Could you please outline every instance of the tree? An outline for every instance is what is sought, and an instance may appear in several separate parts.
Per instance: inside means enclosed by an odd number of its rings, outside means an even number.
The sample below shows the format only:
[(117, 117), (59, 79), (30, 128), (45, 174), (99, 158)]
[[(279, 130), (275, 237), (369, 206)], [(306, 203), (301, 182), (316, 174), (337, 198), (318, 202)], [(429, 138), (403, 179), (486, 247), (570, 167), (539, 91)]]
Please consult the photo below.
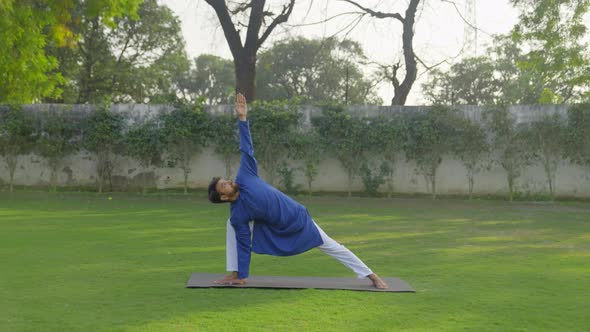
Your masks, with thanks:
[(361, 46), (356, 42), (348, 40), (340, 41), (334, 38), (320, 39), (308, 39), (301, 37), (296, 37), (274, 43), (272, 47), (260, 54), (258, 64), (257, 83), (258, 89), (257, 94), (260, 99), (269, 100), (299, 98), (305, 102), (338, 102), (343, 100), (345, 104), (379, 104), (383, 103), (373, 90), (373, 83), (365, 78), (360, 66), (365, 59)]
[(401, 63), (394, 64), (385, 73), (392, 84), (394, 88), (394, 96), (392, 99), (392, 105), (404, 105), (417, 76), (417, 61), (413, 46), (414, 28), (415, 18), (420, 0), (410, 0), (404, 16), (399, 13), (386, 13), (377, 11), (361, 6), (357, 2), (350, 0), (342, 0), (359, 8), (368, 15), (381, 19), (388, 18), (394, 18), (401, 22), (403, 27), (402, 39), (403, 47), (405, 74), (402, 81), (398, 78), (398, 72), (402, 67)]
[(404, 150), (407, 160), (413, 160), (416, 164), (418, 173), (423, 175), (425, 180), (428, 191), (432, 194), (432, 198), (436, 200), (436, 178), (438, 167), (442, 162), (443, 156), (451, 152), (451, 139), (455, 134), (454, 124), (457, 120), (456, 110), (443, 106), (435, 106), (418, 112), (408, 112), (404, 113), (403, 126), (403, 130), (406, 137), (404, 141)]
[[(232, 8), (229, 8), (225, 0), (205, 0), (215, 11), (218, 18), (234, 60), (236, 80), (236, 91), (243, 93), (249, 102), (253, 101), (256, 97), (256, 90), (255, 86), (257, 53), (259, 49), (277, 26), (287, 21), (292, 12), (295, 4), (295, 0), (290, 0), (282, 6), (278, 15), (273, 12), (273, 7), (269, 6), (265, 8), (266, 0), (241, 0), (233, 3)], [(243, 27), (247, 27), (244, 44), (239, 31), (236, 26)], [(248, 23), (244, 23), (245, 12), (249, 9)], [(265, 26), (265, 30), (261, 31), (262, 26)], [(232, 14), (235, 19), (232, 21)]]
[(490, 148), (486, 132), (483, 126), (479, 123), (467, 118), (459, 118), (455, 123), (456, 133), (452, 142), (452, 153), (460, 159), (467, 172), (469, 199), (472, 200), (475, 182), (475, 175), (488, 167), (489, 161)]
[[(110, 97), (112, 102), (145, 102), (150, 95), (160, 95), (164, 89), (168, 94), (172, 83), (173, 71), (179, 62), (178, 58), (183, 56), (189, 64), (184, 53), (184, 42), (182, 38), (180, 23), (169, 8), (158, 5), (157, 0), (147, 0), (142, 2), (136, 12), (129, 14), (125, 13), (113, 19), (113, 25), (104, 25), (106, 12), (95, 15), (85, 15), (92, 3), (86, 2), (77, 2), (72, 10), (75, 24), (72, 24), (72, 29), (78, 37), (74, 47), (65, 50), (53, 47), (47, 49), (59, 59), (61, 71), (67, 79), (64, 89), (69, 97), (76, 96), (75, 103), (95, 103)], [(57, 99), (58, 102), (66, 101)], [(173, 61), (174, 65), (168, 63)]]
[(41, 8), (37, 9), (30, 5), (29, 1), (7, 2), (7, 8), (0, 11), (0, 56), (0, 79), (2, 83), (0, 87), (0, 103), (13, 104), (31, 103), (43, 97), (60, 95), (61, 91), (58, 86), (62, 79), (61, 73), (55, 71), (58, 65), (56, 57), (47, 56), (43, 50), (48, 38), (43, 30), (56, 19)]
[(508, 35), (495, 36), (492, 44), (487, 51), (495, 68), (494, 76), (496, 77), (498, 96), (496, 103), (500, 105), (538, 104), (543, 93), (543, 81), (541, 78), (541, 74), (529, 66), (521, 65), (526, 63), (527, 56), (523, 51), (521, 43), (516, 41)]
[(59, 86), (62, 82), (61, 74), (56, 71), (58, 64), (56, 57), (46, 53), (45, 48), (48, 44), (56, 47), (71, 47), (78, 36), (71, 26), (76, 25), (77, 17), (93, 17), (102, 16), (101, 24), (114, 26), (113, 19), (124, 14), (134, 15), (141, 0), (92, 0), (84, 1), (85, 6), (83, 11), (75, 11), (81, 0), (67, 1), (47, 0), (31, 1), (24, 1), (9, 1), (5, 2), (0, 13), (0, 50), (0, 75), (3, 83), (0, 89), (0, 102), (7, 103), (30, 103), (46, 97), (51, 98), (58, 98), (61, 93)]
[(123, 131), (125, 127), (124, 119), (122, 114), (112, 113), (110, 103), (104, 102), (99, 104), (89, 117), (87, 121), (83, 139), (83, 147), (88, 151), (96, 155), (96, 169), (98, 180), (98, 192), (102, 194), (105, 181), (109, 180), (109, 188), (112, 192), (112, 172), (114, 168), (114, 160), (115, 154), (122, 151), (123, 145)]
[(585, 168), (590, 174), (590, 103), (572, 105), (568, 110), (567, 143), (567, 154), (569, 159), (575, 163)]
[(201, 99), (192, 103), (178, 102), (171, 113), (163, 115), (163, 133), (164, 141), (167, 147), (168, 156), (182, 169), (184, 177), (184, 183), (183, 188), (186, 195), (188, 191), (188, 176), (191, 171), (190, 162), (193, 155), (197, 154), (206, 146), (209, 133), (207, 129), (207, 121), (206, 114), (202, 111), (203, 105), (203, 100)]
[(556, 184), (555, 180), (556, 176), (557, 168), (560, 162), (566, 155), (566, 146), (567, 122), (558, 114), (544, 116), (538, 121), (531, 123), (529, 143), (533, 153), (533, 160), (537, 160), (541, 162), (546, 176), (550, 194), (552, 199), (555, 199)]
[(384, 173), (384, 179), (387, 184), (388, 190), (388, 198), (392, 197), (394, 190), (394, 177), (397, 161), (403, 150), (403, 132), (401, 124), (402, 117), (398, 114), (384, 116), (383, 115), (371, 120), (369, 134), (373, 143), (372, 148), (382, 158), (383, 162), (380, 167), (380, 171)]
[(78, 124), (69, 117), (67, 111), (63, 110), (55, 111), (43, 111), (41, 114), (41, 124), (39, 130), (38, 141), (36, 145), (36, 149), (40, 156), (44, 157), (47, 161), (51, 172), (50, 181), (50, 185), (53, 189), (53, 191), (57, 191), (57, 171), (65, 156), (78, 150), (79, 144), (76, 140), (76, 129)]
[(509, 198), (511, 202), (514, 196), (515, 182), (520, 175), (523, 168), (531, 163), (531, 153), (527, 144), (527, 136), (529, 134), (524, 126), (517, 123), (515, 118), (511, 115), (505, 107), (496, 107), (488, 109), (484, 114), (485, 124), (492, 134), (492, 142), (491, 144), (492, 150), (496, 151), (495, 161), (505, 170), (507, 178), (507, 182), (509, 190)]
[(314, 124), (317, 128), (322, 140), (328, 154), (336, 158), (347, 175), (348, 181), (348, 197), (351, 198), (351, 190), (354, 179), (361, 174), (361, 168), (365, 161), (365, 141), (367, 130), (366, 123), (357, 119), (352, 117), (352, 115), (347, 113), (342, 105), (328, 104), (322, 107), (322, 116), (314, 119)]
[(129, 155), (139, 161), (144, 170), (142, 175), (143, 179), (143, 194), (147, 194), (147, 177), (146, 172), (154, 165), (161, 163), (161, 157), (164, 147), (157, 121), (152, 119), (140, 124), (137, 124), (128, 131), (125, 138), (126, 142), (126, 150)]
[(303, 162), (302, 170), (303, 174), (306, 179), (308, 197), (312, 197), (312, 184), (319, 172), (318, 167), (324, 152), (324, 149), (321, 143), (321, 138), (316, 128), (312, 127), (308, 132), (297, 133), (294, 138), (294, 147), (292, 150), (292, 157)]
[(521, 12), (518, 23), (512, 31), (512, 38), (519, 43), (521, 48), (527, 47), (531, 50), (526, 53), (526, 59), (518, 64), (520, 68), (537, 72), (544, 91), (540, 98), (539, 103), (566, 103), (579, 100), (581, 96), (589, 91), (590, 83), (590, 60), (587, 43), (585, 39), (587, 30), (584, 19), (590, 8), (590, 1), (586, 0), (511, 0), (512, 4), (516, 6)]
[(9, 171), (9, 184), (10, 192), (13, 192), (13, 181), (18, 162), (18, 156), (29, 153), (32, 149), (35, 139), (33, 128), (31, 125), (31, 121), (20, 106), (10, 106), (4, 112), (0, 113), (0, 155), (5, 158)]
[(232, 114), (220, 114), (218, 115), (212, 115), (210, 118), (211, 144), (213, 145), (215, 153), (222, 157), (225, 168), (225, 177), (228, 179), (233, 177), (232, 166), (236, 163), (239, 156), (239, 141), (236, 117)]
[(297, 105), (292, 101), (273, 101), (269, 102), (263, 101), (257, 101), (251, 104), (250, 111), (247, 117), (251, 123), (252, 138), (256, 145), (255, 150), (256, 157), (262, 167), (266, 173), (268, 182), (272, 185), (276, 184), (279, 169), (282, 162), (288, 157), (289, 149), (292, 144), (292, 138), (298, 123), (299, 117), (297, 110)]
[(214, 55), (204, 54), (200, 54), (194, 61), (194, 67), (191, 71), (189, 86), (186, 89), (194, 96), (203, 96), (208, 105), (227, 103), (231, 100), (234, 95), (235, 83), (235, 75), (233, 65), (231, 61)]
[(488, 57), (477, 57), (475, 58), (468, 58), (458, 63), (452, 65), (448, 73), (437, 70), (433, 70), (430, 74), (430, 79), (422, 87), (426, 98), (431, 102), (435, 104), (446, 105), (464, 104), (469, 105), (485, 105), (494, 104), (496, 100), (497, 90), (497, 82), (494, 76), (495, 72), (494, 64)]

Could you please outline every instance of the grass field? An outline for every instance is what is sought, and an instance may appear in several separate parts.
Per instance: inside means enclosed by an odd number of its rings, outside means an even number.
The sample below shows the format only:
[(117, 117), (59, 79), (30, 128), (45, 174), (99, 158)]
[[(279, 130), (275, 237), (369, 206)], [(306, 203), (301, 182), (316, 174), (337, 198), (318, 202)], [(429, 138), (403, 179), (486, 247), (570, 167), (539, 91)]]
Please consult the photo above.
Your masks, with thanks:
[[(305, 203), (315, 219), (328, 234), (351, 249), (380, 275), (400, 277), (412, 285), (418, 293), (410, 294), (314, 290), (214, 289), (185, 289), (184, 285), (191, 272), (223, 273), (225, 265), (225, 226), (227, 207), (208, 204), (203, 196), (155, 195), (113, 194), (110, 201), (107, 195), (22, 193), (0, 193), (0, 331), (202, 331), (374, 331), (379, 330), (402, 331), (589, 331), (590, 324), (590, 203), (537, 204), (478, 201), (411, 199), (318, 198)], [(353, 276), (339, 263), (315, 249), (302, 255), (285, 258), (253, 255), (251, 273), (263, 275)]]

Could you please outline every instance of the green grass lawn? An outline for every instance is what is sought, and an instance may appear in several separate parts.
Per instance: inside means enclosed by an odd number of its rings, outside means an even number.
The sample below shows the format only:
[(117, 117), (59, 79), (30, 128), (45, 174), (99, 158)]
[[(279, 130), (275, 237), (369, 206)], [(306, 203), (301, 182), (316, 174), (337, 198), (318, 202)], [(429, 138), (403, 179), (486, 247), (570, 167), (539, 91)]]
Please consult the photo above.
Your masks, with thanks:
[[(418, 293), (384, 293), (314, 290), (222, 289), (185, 289), (184, 285), (192, 272), (224, 273), (225, 264), (225, 224), (229, 207), (208, 204), (203, 196), (155, 195), (114, 194), (111, 201), (106, 194), (0, 193), (0, 331), (112, 331), (245, 331), (271, 330), (276, 331), (381, 331), (581, 331), (590, 329), (590, 204), (578, 203), (541, 204), (476, 201), (412, 199), (318, 198), (305, 203), (314, 218), (328, 234), (351, 249), (380, 275), (400, 277), (412, 285)], [(280, 258), (253, 254), (251, 273), (262, 275), (354, 276), (343, 266), (317, 249), (298, 256)]]

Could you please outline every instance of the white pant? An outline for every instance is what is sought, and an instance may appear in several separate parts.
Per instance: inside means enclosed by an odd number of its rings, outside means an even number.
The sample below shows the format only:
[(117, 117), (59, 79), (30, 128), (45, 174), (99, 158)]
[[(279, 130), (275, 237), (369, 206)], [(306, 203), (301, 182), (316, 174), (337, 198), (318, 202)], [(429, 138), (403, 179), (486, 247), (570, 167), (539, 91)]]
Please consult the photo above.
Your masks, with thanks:
[[(348, 249), (331, 238), (314, 222), (314, 223), (318, 230), (324, 243), (316, 248), (340, 261), (343, 264), (357, 274), (358, 278), (363, 278), (373, 273), (357, 256)], [(227, 224), (226, 239), (226, 267), (227, 271), (238, 271), (237, 243), (235, 233), (235, 231), (228, 218)], [(250, 222), (250, 229), (252, 233), (254, 223)]]

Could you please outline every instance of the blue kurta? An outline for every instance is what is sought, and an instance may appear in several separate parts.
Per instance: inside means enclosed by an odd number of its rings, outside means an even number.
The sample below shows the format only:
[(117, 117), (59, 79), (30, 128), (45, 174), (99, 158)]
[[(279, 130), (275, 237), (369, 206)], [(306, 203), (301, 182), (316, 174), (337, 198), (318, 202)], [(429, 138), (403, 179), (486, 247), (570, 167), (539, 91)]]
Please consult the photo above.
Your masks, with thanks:
[[(257, 166), (250, 134), (248, 121), (239, 121), (241, 160), (235, 183), (240, 185), (238, 199), (231, 203), (230, 214), (230, 220), (236, 234), (238, 258), (238, 278), (245, 278), (249, 277), (249, 270), (251, 251), (260, 254), (268, 254), (278, 256), (289, 256), (301, 253), (323, 244), (320, 234), (306, 208), (302, 205), (268, 184), (258, 177)], [(249, 223), (252, 219), (254, 223), (253, 233), (251, 238)]]

